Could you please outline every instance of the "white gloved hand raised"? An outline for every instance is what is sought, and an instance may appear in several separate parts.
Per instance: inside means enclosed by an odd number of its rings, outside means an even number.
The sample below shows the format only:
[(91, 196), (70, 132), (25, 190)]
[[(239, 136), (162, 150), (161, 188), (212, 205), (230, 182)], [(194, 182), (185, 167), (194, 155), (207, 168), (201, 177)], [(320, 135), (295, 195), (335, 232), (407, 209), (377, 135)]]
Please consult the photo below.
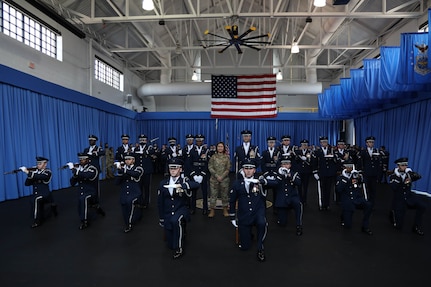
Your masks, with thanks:
[(199, 175), (194, 175), (196, 176), (193, 176), (194, 181), (199, 182), (197, 183), (202, 183), (203, 179), (203, 176)]
[(237, 228), (238, 226), (236, 222), (236, 220), (231, 220), (231, 224), (235, 227)]
[(24, 172), (28, 171), (26, 167), (25, 166), (22, 166), (18, 168), (23, 172)]
[(73, 169), (74, 168), (74, 164), (72, 162), (68, 162), (67, 165), (69, 169)]
[(114, 162), (115, 167), (118, 169), (122, 168), (121, 167), (121, 163), (119, 162)]

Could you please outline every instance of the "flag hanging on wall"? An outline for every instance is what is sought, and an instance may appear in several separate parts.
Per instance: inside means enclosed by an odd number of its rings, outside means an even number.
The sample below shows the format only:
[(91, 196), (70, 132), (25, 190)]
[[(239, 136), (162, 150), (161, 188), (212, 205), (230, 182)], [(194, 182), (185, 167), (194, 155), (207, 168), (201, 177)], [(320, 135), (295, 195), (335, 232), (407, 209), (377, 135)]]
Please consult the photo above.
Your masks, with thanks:
[(236, 76), (212, 75), (212, 79), (211, 118), (232, 118), (236, 119), (259, 118), (269, 118), (277, 116), (276, 95), (276, 74), (265, 74), (263, 75), (250, 75)]

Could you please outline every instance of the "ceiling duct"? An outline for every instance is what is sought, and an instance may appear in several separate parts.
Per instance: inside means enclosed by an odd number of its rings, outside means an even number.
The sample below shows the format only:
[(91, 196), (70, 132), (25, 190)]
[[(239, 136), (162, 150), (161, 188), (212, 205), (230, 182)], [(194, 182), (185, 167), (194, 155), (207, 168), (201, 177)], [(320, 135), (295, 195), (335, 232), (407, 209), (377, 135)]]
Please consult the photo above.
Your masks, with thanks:
[[(142, 85), (137, 91), (138, 96), (142, 99), (149, 96), (167, 96), (190, 95), (211, 95), (211, 83), (207, 82), (187, 83), (182, 83), (177, 83), (164, 84), (158, 83), (151, 83)], [(306, 95), (308, 94), (315, 95), (322, 92), (322, 83), (293, 83), (277, 82), (276, 87), (277, 95)]]

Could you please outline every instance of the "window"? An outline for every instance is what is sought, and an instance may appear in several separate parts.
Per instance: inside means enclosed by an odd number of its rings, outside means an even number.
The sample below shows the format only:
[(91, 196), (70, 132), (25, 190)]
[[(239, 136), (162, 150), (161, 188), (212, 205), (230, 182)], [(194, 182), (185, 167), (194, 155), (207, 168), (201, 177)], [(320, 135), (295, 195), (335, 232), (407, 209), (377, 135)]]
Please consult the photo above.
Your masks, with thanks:
[(3, 33), (25, 44), (30, 47), (56, 59), (62, 60), (61, 53), (58, 48), (61, 46), (61, 37), (60, 33), (51, 29), (48, 25), (37, 20), (36, 17), (29, 16), (30, 13), (26, 14), (17, 8), (5, 2), (1, 1), (1, 19), (0, 28)]
[(108, 64), (96, 57), (95, 60), (95, 79), (99, 80), (100, 81), (121, 91), (123, 91), (123, 84), (124, 78), (123, 74)]
[(418, 32), (428, 32), (428, 26), (429, 28), (428, 22), (423, 23), (425, 24), (420, 25)]

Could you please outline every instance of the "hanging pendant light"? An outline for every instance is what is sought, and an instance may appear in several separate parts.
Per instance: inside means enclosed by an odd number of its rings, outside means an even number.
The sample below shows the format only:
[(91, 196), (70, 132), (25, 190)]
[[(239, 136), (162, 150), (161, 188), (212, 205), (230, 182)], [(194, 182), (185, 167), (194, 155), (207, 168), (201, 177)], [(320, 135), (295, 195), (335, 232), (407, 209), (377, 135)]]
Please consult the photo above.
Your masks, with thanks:
[(316, 7), (322, 7), (326, 6), (326, 0), (314, 0), (313, 6), (314, 5)]
[(291, 49), (291, 53), (294, 54), (299, 53), (299, 47), (297, 43), (298, 42), (293, 42)]
[(154, 9), (154, 5), (153, 0), (143, 0), (142, 3), (142, 8), (147, 11), (155, 10)]

